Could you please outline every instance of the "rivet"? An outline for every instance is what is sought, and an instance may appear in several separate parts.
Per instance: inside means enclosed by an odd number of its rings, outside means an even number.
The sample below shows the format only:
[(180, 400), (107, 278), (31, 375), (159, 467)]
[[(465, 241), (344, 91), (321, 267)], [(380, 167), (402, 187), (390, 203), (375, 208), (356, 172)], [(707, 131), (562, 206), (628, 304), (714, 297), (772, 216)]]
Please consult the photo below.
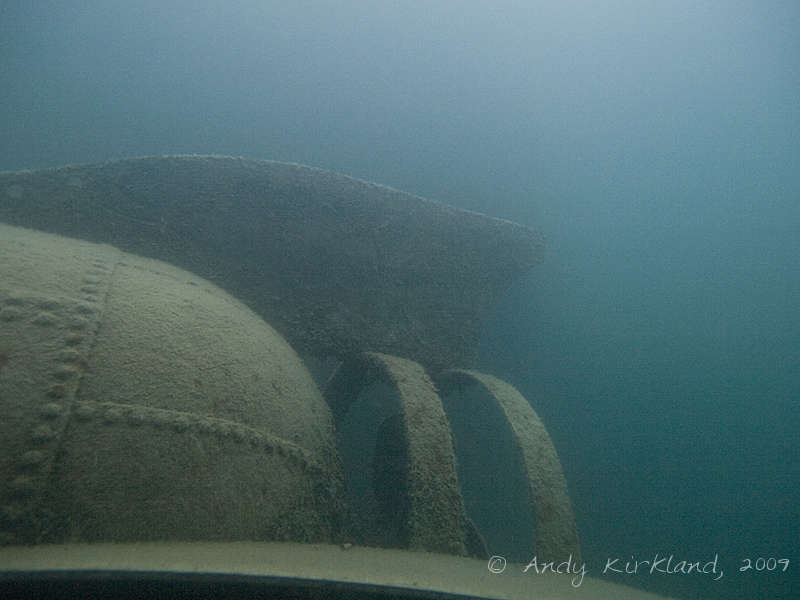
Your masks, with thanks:
[(154, 427), (159, 428), (166, 426), (169, 424), (170, 419), (169, 415), (159, 411), (156, 411), (152, 416), (150, 422)]
[(138, 426), (142, 425), (146, 421), (144, 412), (133, 408), (126, 413), (127, 423), (131, 426)]
[(87, 421), (93, 418), (95, 412), (94, 408), (91, 404), (83, 402), (85, 403), (79, 403), (75, 409), (75, 415), (78, 420), (83, 421)]
[(89, 321), (84, 318), (75, 316), (71, 318), (68, 324), (69, 328), (75, 331), (82, 331), (88, 328)]
[(119, 408), (113, 407), (108, 407), (104, 412), (102, 416), (102, 420), (104, 424), (112, 424), (117, 423), (121, 421), (123, 416)]
[(61, 308), (61, 303), (54, 299), (42, 299), (37, 303), (38, 307), (44, 310), (50, 311), (51, 310), (57, 310)]
[(56, 403), (51, 402), (44, 404), (41, 408), (40, 413), (42, 417), (49, 419), (53, 419), (57, 418), (61, 415), (62, 411), (62, 406)]
[(77, 371), (73, 368), (67, 366), (63, 366), (53, 371), (52, 376), (56, 379), (60, 381), (65, 381), (74, 377), (77, 376)]
[(189, 427), (190, 423), (186, 417), (181, 416), (177, 416), (170, 424), (172, 429), (175, 431), (180, 432), (186, 431)]
[(20, 461), (23, 467), (33, 467), (38, 465), (43, 462), (45, 457), (44, 453), (38, 450), (29, 450), (24, 453), (21, 457)]
[(55, 398), (63, 398), (66, 394), (66, 389), (64, 385), (60, 383), (58, 383), (50, 386), (47, 392), (47, 396)]
[(57, 436), (50, 426), (45, 424), (42, 424), (34, 428), (31, 434), (32, 439), (37, 442), (46, 442), (52, 440)]
[(11, 308), (5, 308), (0, 311), (0, 320), (7, 322), (18, 320), (21, 318), (21, 312), (15, 309)]
[(20, 521), (23, 517), (25, 513), (23, 506), (15, 502), (16, 503), (4, 504), (0, 510), (0, 519), (9, 523), (14, 523)]
[(22, 475), (15, 478), (10, 484), (10, 489), (13, 494), (19, 496), (29, 496), (35, 489), (35, 481), (29, 476)]
[(78, 312), (84, 315), (92, 315), (96, 312), (96, 308), (88, 304), (78, 304), (76, 308), (77, 312)]
[(83, 342), (84, 336), (76, 332), (72, 332), (66, 337), (65, 341), (66, 345), (71, 346), (76, 346)]
[(70, 349), (64, 349), (59, 354), (58, 360), (65, 363), (74, 363), (80, 359), (80, 354), (76, 350)]
[(222, 437), (229, 437), (231, 432), (230, 426), (225, 423), (217, 423), (214, 427), (214, 432), (217, 436)]
[(54, 326), (57, 322), (57, 318), (53, 315), (46, 312), (42, 312), (35, 316), (32, 321), (35, 325), (43, 327), (49, 327)]

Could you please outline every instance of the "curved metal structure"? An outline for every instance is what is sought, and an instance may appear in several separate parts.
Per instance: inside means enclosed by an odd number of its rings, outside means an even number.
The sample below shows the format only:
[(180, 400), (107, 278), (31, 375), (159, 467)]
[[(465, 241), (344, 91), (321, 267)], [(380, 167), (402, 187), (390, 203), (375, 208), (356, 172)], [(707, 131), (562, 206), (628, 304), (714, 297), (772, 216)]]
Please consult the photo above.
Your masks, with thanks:
[[(368, 526), (381, 528), (385, 546), (465, 556), (485, 556), (485, 546), (464, 507), (451, 429), (440, 396), (465, 386), (480, 386), (501, 412), (521, 461), (534, 519), (536, 552), (553, 559), (580, 558), (577, 531), (563, 475), (552, 441), (530, 405), (513, 387), (492, 376), (453, 367), (472, 365), (480, 324), (513, 278), (540, 260), (541, 237), (519, 225), (431, 202), (374, 184), (299, 165), (223, 157), (180, 156), (126, 160), (96, 165), (0, 174), (0, 230), (0, 406), (6, 419), (0, 424), (0, 544), (80, 541), (239, 540), (348, 542), (352, 537), (335, 430), (367, 387), (381, 381), (396, 397), (396, 410), (381, 423), (365, 467), (369, 469), (377, 517)], [(331, 357), (339, 363), (322, 394), (292, 347), (310, 356)], [(81, 238), (70, 239), (18, 226)]]
[(497, 405), (503, 413), (515, 446), (522, 458), (535, 527), (534, 535), (535, 550), (538, 555), (560, 560), (571, 558), (576, 561), (581, 560), (577, 528), (562, 468), (554, 446), (545, 427), (527, 400), (511, 385), (493, 376), (473, 371), (457, 369), (443, 372), (435, 379), (442, 395), (464, 387), (480, 386)]
[(378, 441), (391, 443), (398, 450), (392, 462), (376, 460), (376, 496), (382, 500), (383, 525), (392, 528), (396, 546), (462, 555), (467, 554), (468, 545), (472, 554), (482, 554), (484, 550), (474, 547), (473, 533), (467, 519), (460, 493), (456, 471), (456, 460), (450, 431), (441, 402), (431, 379), (420, 365), (409, 360), (383, 354), (368, 352), (353, 357), (343, 363), (332, 376), (325, 391), (325, 396), (335, 415), (341, 418), (362, 390), (373, 381), (380, 380), (399, 393), (399, 412), (382, 426)]
[(478, 335), (497, 300), (515, 278), (541, 261), (544, 248), (542, 237), (524, 226), (431, 201), (376, 184), (303, 165), (219, 156), (171, 156), (141, 158), (44, 170), (0, 173), (0, 221), (106, 244), (134, 254), (166, 261), (214, 282), (260, 314), (302, 354), (343, 357), (354, 351), (368, 350), (409, 357), (435, 371), (452, 366), (472, 367)]
[(140, 258), (109, 247), (0, 224), (0, 453), (0, 542), (7, 544), (76, 541), (119, 541), (163, 539), (258, 539), (331, 540), (340, 503), (341, 476), (336, 467), (332, 418), (311, 376), (285, 341), (255, 314), (219, 288), (187, 272), (158, 261)]

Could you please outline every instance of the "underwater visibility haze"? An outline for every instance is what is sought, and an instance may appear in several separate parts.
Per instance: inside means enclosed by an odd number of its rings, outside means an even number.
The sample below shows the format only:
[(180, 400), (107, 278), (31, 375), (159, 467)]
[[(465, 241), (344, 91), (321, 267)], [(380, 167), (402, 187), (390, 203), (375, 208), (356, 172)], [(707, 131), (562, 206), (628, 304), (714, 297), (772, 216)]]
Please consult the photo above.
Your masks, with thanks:
[[(305, 164), (371, 181), (453, 206), (520, 223), (544, 235), (544, 260), (514, 282), (481, 331), (476, 365), (519, 388), (546, 426), (561, 460), (589, 574), (676, 598), (791, 599), (800, 593), (800, 236), (800, 3), (788, 0), (630, 1), (325, 1), (8, 1), (0, 5), (0, 171), (15, 171), (153, 155), (218, 154)], [(529, 561), (516, 521), (499, 518), (477, 490), (469, 501), (495, 529), (486, 539), (489, 553)], [(718, 561), (724, 576), (640, 571), (626, 574), (623, 565), (673, 555), (675, 561)]]

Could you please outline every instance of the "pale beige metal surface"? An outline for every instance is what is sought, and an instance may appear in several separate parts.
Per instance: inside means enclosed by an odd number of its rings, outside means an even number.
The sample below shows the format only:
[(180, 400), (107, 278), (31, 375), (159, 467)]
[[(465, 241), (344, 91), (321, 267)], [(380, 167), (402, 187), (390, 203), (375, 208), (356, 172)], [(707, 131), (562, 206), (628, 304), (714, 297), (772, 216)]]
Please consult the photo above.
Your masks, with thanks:
[(364, 583), (421, 590), (430, 590), (508, 600), (557, 600), (574, 599), (597, 600), (664, 600), (665, 597), (606, 582), (587, 574), (537, 574), (531, 569), (523, 573), (524, 565), (508, 564), (502, 573), (490, 573), (487, 561), (420, 552), (313, 544), (241, 542), (231, 543), (203, 543), (160, 543), (69, 545), (0, 548), (0, 576), (4, 571), (69, 570), (101, 570), (154, 571), (182, 573), (219, 573)]
[(337, 481), (332, 416), (310, 375), (287, 342), (243, 304), (212, 284), (172, 265), (127, 254), (112, 247), (0, 224), (0, 423), (0, 545), (44, 542), (176, 539), (254, 539), (331, 541), (336, 499)]

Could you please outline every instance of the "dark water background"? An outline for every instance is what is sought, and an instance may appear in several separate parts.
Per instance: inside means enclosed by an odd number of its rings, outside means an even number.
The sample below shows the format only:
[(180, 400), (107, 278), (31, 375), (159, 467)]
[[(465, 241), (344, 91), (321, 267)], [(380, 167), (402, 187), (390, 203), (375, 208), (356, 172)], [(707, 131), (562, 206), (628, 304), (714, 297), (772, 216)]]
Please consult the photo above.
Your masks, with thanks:
[[(659, 575), (627, 576), (624, 582), (687, 598), (796, 598), (800, 575), (800, 413), (800, 234), (800, 3), (790, 0), (479, 2), (302, 1), (276, 2), (0, 0), (0, 169), (32, 168), (163, 153), (220, 153), (300, 162), (347, 173), (445, 202), (528, 224), (546, 234), (549, 250), (543, 266), (516, 284), (499, 308), (482, 344), (480, 367), (512, 381), (527, 395), (551, 431), (570, 483), (590, 574), (599, 574), (607, 557), (650, 559), (655, 552), (703, 562), (718, 553), (724, 579)], [(773, 556), (792, 560), (788, 573), (738, 573), (741, 559)]]

